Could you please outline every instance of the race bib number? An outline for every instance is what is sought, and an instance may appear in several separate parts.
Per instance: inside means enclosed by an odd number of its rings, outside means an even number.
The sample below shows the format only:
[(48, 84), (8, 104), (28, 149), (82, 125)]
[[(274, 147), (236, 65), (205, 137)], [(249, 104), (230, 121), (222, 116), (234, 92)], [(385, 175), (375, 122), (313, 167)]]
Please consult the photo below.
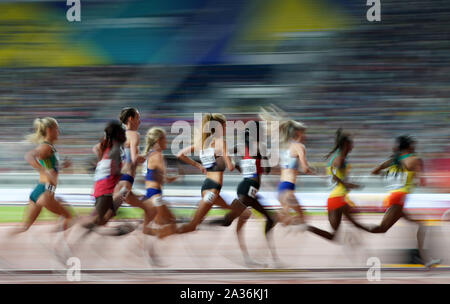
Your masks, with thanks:
[(252, 198), (256, 199), (256, 195), (258, 191), (258, 189), (252, 186), (250, 186), (249, 189), (248, 196)]
[(407, 175), (403, 173), (400, 172), (396, 175), (392, 173), (391, 173), (388, 175), (387, 175), (385, 180), (386, 184), (386, 188), (392, 190), (401, 188), (405, 186), (406, 184)]
[(112, 160), (110, 159), (102, 159), (97, 165), (95, 173), (94, 180), (96, 181), (100, 180), (109, 176), (111, 172), (111, 166)]
[(55, 193), (56, 187), (56, 186), (46, 183), (45, 187), (46, 191), (48, 191), (54, 193)]
[(254, 159), (243, 159), (245, 160), (241, 160), (240, 165), (241, 163), (241, 168), (243, 176), (244, 177), (254, 177), (257, 173), (256, 160)]
[(210, 168), (214, 166), (215, 162), (214, 149), (212, 148), (207, 148), (209, 149), (202, 150), (200, 153), (200, 160), (204, 168)]

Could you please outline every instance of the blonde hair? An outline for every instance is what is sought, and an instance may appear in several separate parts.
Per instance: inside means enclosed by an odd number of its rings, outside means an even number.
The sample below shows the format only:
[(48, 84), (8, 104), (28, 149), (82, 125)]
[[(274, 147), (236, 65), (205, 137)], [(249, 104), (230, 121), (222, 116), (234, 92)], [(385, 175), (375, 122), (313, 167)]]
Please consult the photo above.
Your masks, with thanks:
[(47, 134), (47, 128), (51, 128), (56, 126), (58, 125), (57, 120), (51, 117), (46, 117), (44, 118), (36, 118), (33, 123), (34, 128), (35, 132), (26, 136), (26, 139), (36, 144), (43, 142)]
[(204, 132), (205, 126), (210, 123), (208, 122), (214, 121), (218, 122), (221, 124), (225, 124), (226, 122), (226, 118), (223, 114), (219, 113), (205, 113), (202, 119), (201, 128), (201, 129), (196, 131), (202, 135), (197, 138), (201, 138), (201, 142), (197, 143), (200, 147), (202, 149), (205, 142), (207, 138), (208, 138), (215, 133), (213, 132)]
[(281, 145), (286, 145), (291, 139), (295, 138), (297, 131), (305, 131), (307, 127), (303, 123), (290, 119), (286, 115), (286, 113), (274, 105), (270, 105), (267, 109), (262, 106), (260, 111), (259, 116), (262, 120), (271, 121), (280, 121), (279, 130), (279, 137)]
[(147, 154), (150, 150), (156, 143), (160, 138), (166, 134), (164, 130), (160, 128), (157, 127), (153, 127), (147, 131), (145, 139), (146, 145), (145, 150), (145, 154)]

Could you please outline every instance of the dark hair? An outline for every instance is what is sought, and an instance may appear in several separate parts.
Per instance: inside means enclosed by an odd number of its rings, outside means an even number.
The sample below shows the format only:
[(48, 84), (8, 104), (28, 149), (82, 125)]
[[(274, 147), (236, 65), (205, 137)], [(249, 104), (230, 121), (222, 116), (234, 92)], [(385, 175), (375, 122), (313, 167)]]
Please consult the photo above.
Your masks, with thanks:
[(127, 124), (129, 116), (134, 118), (137, 113), (137, 108), (127, 107), (122, 109), (119, 116), (119, 120), (124, 124)]
[[(255, 141), (255, 138), (257, 144), (259, 143), (260, 131), (260, 126), (259, 121), (255, 121), (256, 125), (256, 138), (249, 136), (252, 135), (249, 128), (246, 128), (245, 133), (245, 146), (248, 150), (250, 147), (250, 143)], [(257, 157), (259, 158), (261, 157), (259, 149), (259, 145), (257, 145)], [(251, 138), (253, 140), (250, 142)]]
[(391, 156), (392, 162), (395, 165), (400, 169), (404, 168), (403, 167), (402, 163), (400, 161), (400, 153), (405, 150), (410, 148), (415, 142), (413, 138), (408, 135), (401, 135), (403, 136), (398, 136), (395, 141), (394, 152), (395, 153)]
[(104, 152), (107, 148), (111, 148), (113, 144), (113, 141), (119, 141), (120, 143), (124, 143), (126, 139), (125, 131), (120, 122), (116, 121), (110, 121), (105, 128), (104, 131), (105, 134), (101, 141), (100, 147), (101, 153), (102, 156)]
[(336, 132), (335, 140), (335, 144), (332, 150), (327, 154), (325, 158), (327, 159), (337, 150), (341, 150), (344, 146), (346, 143), (350, 143), (351, 142), (351, 138), (349, 134), (345, 133), (343, 133), (342, 128), (339, 128)]

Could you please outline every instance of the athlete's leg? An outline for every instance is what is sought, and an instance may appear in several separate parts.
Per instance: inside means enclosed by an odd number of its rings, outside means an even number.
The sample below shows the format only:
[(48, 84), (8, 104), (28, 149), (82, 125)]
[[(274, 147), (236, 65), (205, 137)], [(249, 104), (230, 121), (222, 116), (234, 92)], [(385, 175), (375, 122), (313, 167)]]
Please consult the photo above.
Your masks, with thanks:
[(395, 204), (391, 206), (390, 206), (388, 210), (385, 212), (384, 216), (380, 225), (369, 228), (370, 233), (384, 233), (388, 231), (403, 215), (403, 206)]
[(230, 207), (223, 200), (222, 198), (221, 202), (218, 198), (217, 205), (223, 208), (224, 209), (232, 209), (225, 216), (219, 219), (211, 221), (210, 224), (214, 225), (229, 226), (230, 226), (232, 222), (242, 214), (247, 208), (247, 206), (243, 203), (241, 199), (240, 198), (238, 199), (234, 199)]
[(257, 199), (252, 199), (249, 203), (248, 205), (252, 207), (266, 218), (265, 233), (267, 243), (272, 256), (273, 260), (277, 262), (279, 261), (278, 255), (277, 255), (273, 238), (273, 233), (271, 233), (273, 226), (274, 228), (275, 222), (267, 211), (260, 203)]
[(96, 211), (96, 215), (94, 219), (94, 224), (97, 225), (102, 226), (106, 224), (108, 220), (109, 215), (108, 214), (113, 208), (113, 206), (112, 195), (104, 195), (96, 198), (96, 203), (95, 207)]
[(127, 197), (130, 192), (132, 188), (132, 184), (129, 181), (125, 180), (120, 180), (116, 185), (113, 192), (113, 201), (116, 203), (122, 203), (125, 198)]
[(267, 211), (260, 203), (257, 199), (251, 199), (247, 202), (249, 203), (245, 202), (246, 205), (252, 207), (266, 218), (265, 233), (266, 234), (274, 227), (275, 223), (275, 222)]
[(284, 190), (283, 192), (279, 194), (278, 198), (281, 208), (277, 213), (277, 221), (282, 223), (284, 226), (289, 225), (292, 217), (290, 215), (289, 210), (290, 212), (290, 207), (286, 202), (286, 197), (289, 193), (290, 192), (294, 192), (291, 190)]
[(39, 215), (42, 209), (42, 206), (37, 204), (30, 200), (27, 206), (27, 210), (25, 210), (23, 226), (22, 224), (21, 227), (14, 229), (10, 232), (10, 235), (14, 235), (27, 231), (35, 221)]
[(423, 264), (427, 266), (427, 267), (442, 263), (440, 259), (432, 259), (427, 253), (424, 249), (424, 245), (426, 233), (426, 226), (421, 223), (420, 221), (416, 220), (415, 220), (407, 213), (403, 210), (403, 216), (406, 220), (416, 224), (418, 225), (417, 238), (418, 247), (419, 253), (423, 262)]
[[(282, 222), (288, 224), (288, 225), (293, 224), (305, 224), (305, 218), (304, 213), (295, 195), (295, 190), (286, 190), (281, 193), (279, 199), (280, 203), (284, 210), (282, 214), (281, 213), (282, 219), (281, 217)], [(293, 209), (296, 213), (296, 215), (292, 216), (289, 213), (289, 209)]]
[(156, 207), (154, 206), (152, 202), (152, 198), (146, 199), (141, 199), (135, 195), (131, 192), (130, 192), (126, 198), (126, 202), (131, 205), (131, 206), (140, 208), (144, 210), (144, 214), (143, 233), (146, 234), (150, 235), (154, 235), (155, 233), (149, 226), (148, 228), (149, 223), (154, 219), (157, 213)]
[(194, 231), (196, 229), (197, 225), (201, 223), (206, 215), (212, 207), (217, 199), (220, 190), (214, 189), (208, 189), (203, 191), (202, 192), (202, 199), (199, 203), (199, 205), (193, 217), (189, 223), (183, 225), (177, 229), (177, 233), (186, 233)]
[(239, 217), (237, 226), (237, 230), (238, 234), (239, 232), (245, 223), (251, 216), (251, 211), (238, 199), (233, 200), (232, 204), (230, 205), (227, 204), (220, 195), (219, 195), (216, 201), (215, 202), (216, 205), (224, 209), (231, 209), (231, 211), (226, 215), (225, 226), (229, 226), (233, 220), (237, 217)]
[(156, 206), (157, 213), (155, 219), (156, 224), (162, 226), (159, 230), (158, 237), (163, 238), (175, 233), (177, 232), (176, 225), (176, 220), (175, 218), (167, 206), (167, 203), (163, 199), (161, 195), (156, 195), (152, 197), (154, 206)]
[(343, 207), (342, 207), (334, 209), (328, 211), (328, 216), (329, 222), (333, 229), (333, 233), (331, 233), (313, 226), (308, 225), (308, 226), (307, 230), (320, 236), (329, 240), (333, 240), (341, 223), (343, 211)]
[[(238, 222), (236, 227), (236, 231), (239, 245), (242, 253), (246, 262), (250, 262), (248, 251), (244, 240), (242, 234), (242, 229), (244, 225), (251, 216), (251, 211), (243, 204), (238, 200), (233, 200), (234, 204), (230, 206), (226, 203), (220, 195), (219, 195), (215, 203), (217, 205), (225, 209), (231, 209), (230, 215), (229, 219), (239, 217)], [(232, 220), (228, 222), (231, 224)]]
[(370, 232), (370, 229), (364, 226), (356, 221), (353, 216), (353, 213), (355, 213), (354, 209), (356, 209), (348, 205), (346, 205), (342, 207), (342, 209), (343, 213), (346, 217), (352, 224), (358, 228), (368, 232)]
[(64, 208), (63, 205), (59, 201), (55, 199), (54, 194), (47, 191), (41, 196), (43, 199), (42, 201), (38, 200), (39, 205), (40, 204), (53, 213), (61, 216), (65, 218), (64, 221), (62, 229), (65, 230), (69, 228), (71, 226), (72, 216), (69, 211)]

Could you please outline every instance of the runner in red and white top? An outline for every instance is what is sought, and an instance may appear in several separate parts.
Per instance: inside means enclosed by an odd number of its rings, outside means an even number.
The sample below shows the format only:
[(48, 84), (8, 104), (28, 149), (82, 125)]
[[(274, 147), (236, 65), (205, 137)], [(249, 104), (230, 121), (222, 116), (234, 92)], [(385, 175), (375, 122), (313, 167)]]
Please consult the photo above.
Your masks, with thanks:
[[(119, 182), (121, 175), (121, 148), (126, 139), (125, 131), (121, 124), (117, 121), (110, 121), (107, 125), (104, 131), (105, 135), (101, 142), (94, 147), (94, 152), (96, 153), (98, 160), (95, 171), (93, 195), (95, 198), (95, 209), (90, 218), (83, 226), (91, 231), (96, 226), (105, 225), (111, 217), (115, 215), (118, 207), (113, 202), (113, 194), (115, 186)], [(115, 231), (112, 235), (121, 235), (126, 233), (123, 231)]]

